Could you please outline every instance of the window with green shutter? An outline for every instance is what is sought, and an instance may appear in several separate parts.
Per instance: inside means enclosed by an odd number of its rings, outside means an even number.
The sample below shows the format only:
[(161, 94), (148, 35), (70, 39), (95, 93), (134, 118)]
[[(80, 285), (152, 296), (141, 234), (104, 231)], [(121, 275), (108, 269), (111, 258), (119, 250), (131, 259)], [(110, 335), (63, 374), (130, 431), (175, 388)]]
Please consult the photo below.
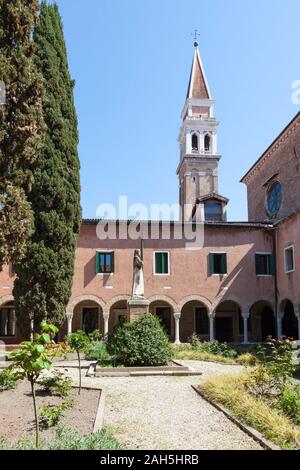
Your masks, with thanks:
[(256, 253), (255, 255), (256, 275), (274, 275), (275, 273), (275, 262), (274, 255), (270, 254)]
[(227, 274), (227, 254), (225, 253), (210, 253), (209, 256), (209, 263), (210, 275), (218, 274), (222, 275)]
[(114, 252), (97, 252), (96, 255), (96, 273), (107, 274), (115, 273), (114, 272)]
[(169, 253), (167, 252), (156, 252), (155, 255), (155, 274), (169, 274)]

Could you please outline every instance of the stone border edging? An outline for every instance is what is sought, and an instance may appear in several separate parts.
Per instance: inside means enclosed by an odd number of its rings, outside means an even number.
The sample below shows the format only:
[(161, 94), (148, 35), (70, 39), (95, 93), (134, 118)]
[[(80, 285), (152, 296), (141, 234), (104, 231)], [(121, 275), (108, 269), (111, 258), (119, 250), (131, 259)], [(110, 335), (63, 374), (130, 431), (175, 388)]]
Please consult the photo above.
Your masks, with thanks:
[(211, 400), (207, 397), (195, 386), (191, 385), (194, 390), (199, 395), (210, 404), (219, 411), (223, 413), (226, 417), (239, 427), (240, 429), (251, 437), (257, 442), (266, 450), (282, 450), (281, 448), (269, 440), (264, 437), (260, 432), (242, 422), (231, 413), (228, 409), (217, 403)]

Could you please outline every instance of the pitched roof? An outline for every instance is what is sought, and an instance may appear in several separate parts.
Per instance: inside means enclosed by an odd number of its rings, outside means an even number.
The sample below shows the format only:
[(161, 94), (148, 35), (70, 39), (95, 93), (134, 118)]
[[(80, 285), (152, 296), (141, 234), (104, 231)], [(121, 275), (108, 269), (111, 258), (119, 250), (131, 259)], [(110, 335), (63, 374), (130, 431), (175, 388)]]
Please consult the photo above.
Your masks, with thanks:
[(196, 199), (196, 204), (204, 201), (211, 200), (216, 200), (221, 202), (228, 203), (229, 201), (229, 199), (216, 193), (212, 192), (210, 193)]
[(251, 174), (256, 167), (257, 167), (268, 157), (269, 153), (273, 148), (280, 140), (293, 124), (297, 125), (297, 121), (300, 116), (300, 112), (298, 112), (285, 128), (282, 131), (274, 140), (271, 144), (265, 151), (251, 167), (247, 172), (242, 178), (240, 182), (246, 184), (246, 180)]
[(208, 84), (205, 75), (198, 47), (195, 47), (194, 56), (191, 71), (188, 89), (187, 94), (187, 99), (211, 99), (211, 96)]

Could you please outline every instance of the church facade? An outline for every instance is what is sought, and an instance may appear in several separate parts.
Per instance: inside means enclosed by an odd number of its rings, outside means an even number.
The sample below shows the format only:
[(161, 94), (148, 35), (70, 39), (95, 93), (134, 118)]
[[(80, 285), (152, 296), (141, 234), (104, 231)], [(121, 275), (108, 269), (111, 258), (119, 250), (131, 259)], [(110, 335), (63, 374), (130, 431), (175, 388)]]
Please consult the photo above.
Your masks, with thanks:
[[(248, 188), (248, 222), (227, 222), (228, 199), (218, 192), (218, 169), (220, 158), (217, 139), (218, 123), (214, 116), (214, 104), (196, 42), (187, 95), (182, 113), (182, 124), (179, 136), (180, 157), (177, 172), (179, 183), (179, 199), (182, 210), (180, 220), (169, 222), (169, 237), (164, 236), (164, 222), (141, 221), (143, 235), (144, 291), (140, 309), (134, 312), (135, 317), (145, 310), (158, 315), (172, 342), (186, 342), (194, 332), (203, 339), (245, 343), (264, 341), (268, 335), (279, 336), (286, 335), (300, 340), (300, 242), (299, 238), (300, 220), (300, 112), (287, 126), (241, 180)], [(116, 237), (100, 240), (97, 234), (98, 220), (83, 220), (77, 246), (72, 296), (66, 311), (66, 320), (60, 332), (61, 339), (68, 332), (83, 329), (88, 333), (98, 328), (106, 335), (124, 316), (132, 320), (134, 301), (132, 297), (133, 257), (141, 242), (119, 234), (129, 232), (130, 221), (115, 221)], [(9, 345), (20, 343), (22, 339), (16, 320), (12, 293), (14, 277), (10, 266), (5, 266), (0, 274), (0, 340)], [(202, 239), (200, 247), (187, 248), (188, 239), (176, 235), (186, 225), (201, 230)], [(156, 233), (153, 237), (153, 226)]]

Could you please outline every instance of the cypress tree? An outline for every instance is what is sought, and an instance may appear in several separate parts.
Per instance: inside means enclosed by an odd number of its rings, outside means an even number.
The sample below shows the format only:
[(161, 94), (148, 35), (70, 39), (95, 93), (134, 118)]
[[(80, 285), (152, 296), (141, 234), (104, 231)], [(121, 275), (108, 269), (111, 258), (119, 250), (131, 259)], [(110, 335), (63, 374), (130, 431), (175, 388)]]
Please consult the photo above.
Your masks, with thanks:
[(0, 109), (0, 266), (11, 261), (13, 262), (22, 258), (26, 249), (26, 241), (33, 231), (33, 216), (30, 204), (28, 200), (28, 194), (31, 188), (32, 178), (31, 166), (38, 155), (43, 142), (43, 135), (44, 127), (43, 123), (42, 102), (43, 81), (37, 70), (35, 62), (35, 46), (32, 36), (33, 29), (37, 25), (39, 5), (38, 0), (0, 0), (0, 73), (1, 87), (5, 86), (6, 94), (6, 102), (1, 102)]
[(40, 22), (34, 33), (34, 39), (37, 45), (37, 66), (45, 80), (44, 119), (47, 127), (44, 145), (39, 158), (33, 166), (34, 181), (30, 198), (34, 214), (35, 230), (27, 245), (26, 258), (15, 266), (17, 277), (14, 290), (18, 323), (24, 333), (28, 333), (29, 316), (33, 316), (37, 326), (41, 320), (47, 320), (59, 326), (63, 323), (72, 287), (76, 243), (81, 223), (80, 190), (80, 167), (77, 148), (78, 144), (77, 120), (73, 95), (74, 83), (71, 79), (69, 71), (62, 22), (57, 5), (49, 5), (42, 1), (40, 15)]

